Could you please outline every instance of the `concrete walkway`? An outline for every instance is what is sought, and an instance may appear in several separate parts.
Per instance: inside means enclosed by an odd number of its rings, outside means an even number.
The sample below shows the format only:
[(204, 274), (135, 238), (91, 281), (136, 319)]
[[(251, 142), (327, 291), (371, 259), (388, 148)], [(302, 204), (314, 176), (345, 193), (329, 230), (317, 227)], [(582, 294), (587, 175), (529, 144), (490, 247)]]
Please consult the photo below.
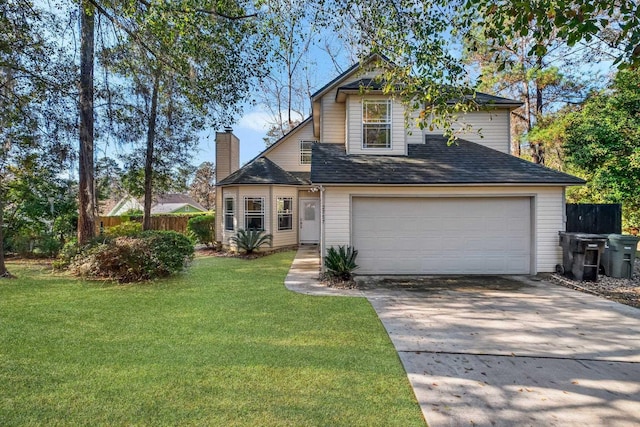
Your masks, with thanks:
[(545, 282), (511, 277), (481, 278), (433, 278), (407, 287), (408, 279), (397, 279), (403, 286), (388, 282), (362, 290), (340, 290), (324, 288), (317, 280), (319, 265), (317, 248), (301, 247), (285, 282), (288, 289), (311, 295), (367, 296), (383, 323), (400, 357), (423, 413), (430, 427), (467, 425), (570, 426), (579, 425), (640, 426), (640, 310)]

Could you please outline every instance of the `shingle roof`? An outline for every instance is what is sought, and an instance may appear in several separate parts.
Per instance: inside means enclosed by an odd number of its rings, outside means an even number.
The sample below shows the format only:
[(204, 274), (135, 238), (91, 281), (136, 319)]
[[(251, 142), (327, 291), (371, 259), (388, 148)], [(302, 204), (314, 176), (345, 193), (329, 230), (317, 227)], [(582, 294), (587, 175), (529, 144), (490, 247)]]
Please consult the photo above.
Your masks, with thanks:
[[(492, 106), (518, 107), (524, 104), (520, 101), (515, 100), (479, 92), (475, 92), (465, 96), (465, 99), (470, 100), (475, 100), (479, 105)], [(365, 91), (381, 91), (384, 84), (385, 83), (378, 80), (369, 78), (364, 78), (339, 87), (336, 94), (336, 98), (337, 100), (341, 93), (358, 93), (361, 89)], [(455, 101), (452, 100), (449, 102), (453, 103)]]
[(288, 173), (294, 176), (300, 180), (305, 184), (309, 184), (311, 183), (310, 178), (310, 172), (303, 172), (289, 171)]
[[(204, 207), (189, 195), (185, 194), (173, 193), (164, 194), (158, 195), (153, 198), (154, 202), (152, 209), (156, 206), (167, 205), (190, 205), (202, 211), (208, 210)], [(165, 211), (168, 208), (158, 208)]]
[(447, 146), (447, 139), (441, 136), (427, 138), (426, 144), (409, 144), (408, 156), (356, 155), (346, 155), (344, 146), (337, 144), (314, 144), (312, 154), (311, 181), (316, 184), (399, 184), (412, 185), (423, 184), (427, 185), (442, 184), (546, 184), (577, 185), (586, 183), (582, 179), (544, 167), (466, 140), (458, 140), (456, 145)]
[(194, 205), (190, 203), (164, 203), (162, 204), (158, 204), (154, 205), (151, 209), (151, 214), (159, 214), (172, 213), (177, 211), (187, 206), (191, 206), (194, 211), (199, 211), (206, 212), (207, 210), (206, 208), (202, 207), (198, 204)]
[(364, 65), (376, 60), (386, 63), (392, 66), (395, 65), (390, 59), (385, 56), (381, 54), (373, 54), (365, 58), (361, 61), (354, 64), (345, 71), (339, 75), (323, 86), (311, 95), (312, 100), (317, 97), (324, 94), (325, 92), (338, 82), (359, 69)]
[(218, 185), (245, 184), (269, 184), (292, 185), (303, 185), (308, 183), (289, 172), (284, 170), (266, 157), (260, 157), (253, 160), (218, 183)]

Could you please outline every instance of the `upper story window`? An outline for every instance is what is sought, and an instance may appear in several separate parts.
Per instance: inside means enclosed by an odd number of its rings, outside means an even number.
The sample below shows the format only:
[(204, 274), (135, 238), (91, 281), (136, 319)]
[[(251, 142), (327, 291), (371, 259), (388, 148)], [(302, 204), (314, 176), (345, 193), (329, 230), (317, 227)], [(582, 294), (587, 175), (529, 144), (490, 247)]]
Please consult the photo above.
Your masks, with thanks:
[(265, 200), (264, 197), (244, 197), (245, 207), (244, 213), (245, 221), (245, 230), (264, 230), (265, 218), (265, 213), (264, 204)]
[(224, 229), (227, 231), (234, 231), (234, 198), (224, 198)]
[(362, 118), (363, 126), (363, 148), (391, 148), (391, 100), (363, 100), (363, 114)]
[(300, 141), (300, 160), (299, 160), (301, 165), (310, 165), (311, 163), (312, 148), (313, 144), (317, 141)]

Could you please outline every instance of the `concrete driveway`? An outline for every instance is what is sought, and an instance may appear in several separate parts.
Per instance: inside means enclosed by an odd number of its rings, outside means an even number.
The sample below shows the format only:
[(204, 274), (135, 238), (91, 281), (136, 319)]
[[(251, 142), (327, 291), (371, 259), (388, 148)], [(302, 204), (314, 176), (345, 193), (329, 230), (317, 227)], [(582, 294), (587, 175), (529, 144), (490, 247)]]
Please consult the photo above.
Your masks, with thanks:
[(467, 425), (506, 426), (560, 426), (577, 425), (640, 426), (640, 310), (541, 281), (509, 277), (462, 278), (447, 278), (367, 280), (367, 288), (362, 291), (376, 310), (399, 354), (427, 421), (431, 427)]

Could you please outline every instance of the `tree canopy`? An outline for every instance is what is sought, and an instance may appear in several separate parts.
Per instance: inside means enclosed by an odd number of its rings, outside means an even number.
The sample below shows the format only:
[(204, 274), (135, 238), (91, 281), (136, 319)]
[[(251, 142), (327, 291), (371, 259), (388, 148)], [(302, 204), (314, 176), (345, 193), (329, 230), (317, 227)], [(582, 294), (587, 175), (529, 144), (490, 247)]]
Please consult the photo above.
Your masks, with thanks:
[(627, 226), (640, 226), (640, 70), (620, 70), (611, 85), (605, 90), (592, 94), (580, 108), (559, 113), (550, 121), (534, 130), (533, 137), (546, 143), (562, 146), (566, 170), (587, 179), (587, 186), (573, 189), (569, 192), (569, 199), (575, 202), (610, 203), (623, 203), (623, 220)]

